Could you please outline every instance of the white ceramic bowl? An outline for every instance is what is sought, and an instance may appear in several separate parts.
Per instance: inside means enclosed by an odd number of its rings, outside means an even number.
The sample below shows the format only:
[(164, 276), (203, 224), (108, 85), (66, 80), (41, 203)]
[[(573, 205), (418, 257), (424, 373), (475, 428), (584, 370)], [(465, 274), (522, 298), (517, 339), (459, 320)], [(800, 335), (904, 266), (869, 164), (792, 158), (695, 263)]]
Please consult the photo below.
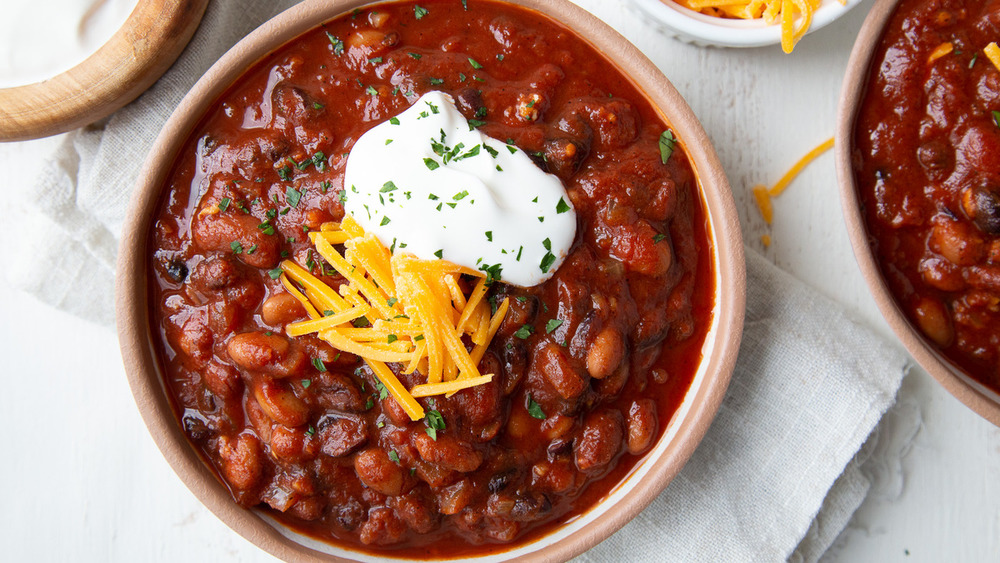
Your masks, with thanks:
[[(780, 27), (777, 23), (770, 25), (765, 24), (763, 20), (748, 20), (721, 18), (705, 15), (686, 8), (669, 0), (629, 0), (630, 5), (662, 32), (679, 40), (701, 46), (738, 47), (759, 47), (781, 43)], [(842, 5), (839, 0), (824, 0), (819, 9), (814, 13), (812, 22), (807, 34), (822, 28), (845, 14), (863, 0), (847, 0), (846, 5)]]

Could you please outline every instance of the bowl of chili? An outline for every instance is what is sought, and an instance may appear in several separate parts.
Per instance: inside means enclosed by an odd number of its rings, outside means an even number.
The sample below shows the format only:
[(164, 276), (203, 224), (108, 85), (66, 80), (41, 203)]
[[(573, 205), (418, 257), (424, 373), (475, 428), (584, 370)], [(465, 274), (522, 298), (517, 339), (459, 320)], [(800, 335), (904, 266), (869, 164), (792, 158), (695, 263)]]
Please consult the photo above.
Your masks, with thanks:
[(961, 1), (881, 0), (872, 8), (853, 49), (841, 96), (838, 125), (837, 160), (843, 210), (857, 261), (882, 314), (913, 357), (954, 396), (994, 424), (1000, 424), (1000, 282), (1000, 144), (1000, 54), (995, 45), (1000, 27), (995, 2)]
[[(610, 28), (570, 2), (471, 0), (374, 3), (347, 1), (302, 3), (263, 25), (230, 51), (200, 79), (165, 125), (142, 171), (120, 247), (118, 327), (129, 382), (145, 422), (168, 462), (199, 499), (233, 529), (266, 551), (287, 560), (396, 558), (567, 559), (600, 542), (649, 504), (680, 470), (708, 428), (729, 383), (742, 329), (745, 278), (739, 227), (727, 181), (707, 137), (690, 109), (660, 71)], [(482, 134), (479, 144), (452, 145), (443, 126), (422, 161), (431, 172), (489, 163), (488, 177), (520, 158), (563, 186), (566, 195), (539, 222), (573, 211), (578, 228), (565, 252), (545, 238), (538, 267), (551, 278), (529, 288), (506, 282), (499, 268), (479, 263), (465, 267), (410, 255), (405, 240), (380, 240), (369, 233), (389, 224), (346, 213), (357, 193), (349, 163), (369, 132), (457, 114), (462, 134)], [(401, 203), (412, 196), (399, 176), (376, 186), (370, 201)], [(470, 188), (448, 196), (423, 221), (483, 198)], [(446, 360), (436, 366), (430, 341), (441, 336)], [(500, 231), (460, 234), (485, 246)], [(433, 302), (437, 294), (447, 311), (435, 316)]]

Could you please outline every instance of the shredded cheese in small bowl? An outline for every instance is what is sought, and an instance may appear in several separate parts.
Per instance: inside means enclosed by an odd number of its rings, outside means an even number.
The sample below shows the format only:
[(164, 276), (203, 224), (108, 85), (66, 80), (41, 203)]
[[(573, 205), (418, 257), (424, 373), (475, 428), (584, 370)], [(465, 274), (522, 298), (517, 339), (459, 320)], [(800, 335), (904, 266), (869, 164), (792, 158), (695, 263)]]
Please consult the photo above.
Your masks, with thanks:
[(680, 40), (703, 46), (742, 47), (757, 47), (781, 43), (784, 52), (790, 53), (798, 41), (808, 33), (821, 28), (845, 14), (862, 0), (630, 0), (630, 4), (645, 18), (658, 24), (662, 31)]

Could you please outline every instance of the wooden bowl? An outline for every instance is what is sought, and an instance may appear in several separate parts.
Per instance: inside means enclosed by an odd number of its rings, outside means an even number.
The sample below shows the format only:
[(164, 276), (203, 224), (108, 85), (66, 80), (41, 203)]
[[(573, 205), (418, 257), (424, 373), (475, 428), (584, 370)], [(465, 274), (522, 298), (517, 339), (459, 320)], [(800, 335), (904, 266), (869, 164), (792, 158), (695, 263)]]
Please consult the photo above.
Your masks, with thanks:
[[(476, 556), (477, 561), (507, 560), (562, 561), (587, 550), (617, 530), (649, 504), (678, 473), (705, 434), (723, 398), (737, 357), (745, 307), (745, 266), (738, 218), (725, 175), (704, 130), (680, 95), (649, 60), (607, 25), (567, 0), (511, 0), (515, 3), (551, 16), (591, 42), (624, 71), (653, 102), (683, 142), (699, 181), (713, 243), (717, 296), (711, 327), (703, 348), (703, 360), (681, 406), (659, 441), (636, 465), (629, 477), (593, 508), (544, 537), (514, 549)], [(169, 463), (192, 492), (227, 525), (266, 551), (284, 560), (311, 561), (334, 559), (375, 560), (373, 556), (326, 544), (298, 535), (259, 512), (240, 508), (189, 442), (175, 416), (165, 392), (150, 325), (147, 279), (149, 232), (163, 187), (178, 151), (205, 111), (249, 66), (280, 45), (330, 19), (369, 3), (363, 0), (311, 0), (299, 4), (264, 24), (234, 47), (198, 81), (165, 125), (145, 164), (131, 202), (119, 252), (117, 292), (117, 318), (121, 348), (132, 391), (148, 429)]]
[(940, 353), (937, 349), (909, 320), (898, 304), (884, 280), (875, 255), (871, 248), (863, 214), (858, 196), (852, 160), (856, 119), (865, 90), (871, 63), (886, 26), (900, 0), (877, 0), (863, 25), (852, 51), (839, 102), (837, 131), (836, 160), (843, 212), (855, 256), (863, 275), (881, 313), (913, 358), (950, 393), (971, 409), (991, 422), (1000, 426), (1000, 395), (976, 381)]
[(173, 63), (187, 44), (199, 24), (209, 0), (141, 0), (125, 23), (98, 51), (76, 66), (48, 80), (22, 86), (0, 89), (0, 141), (20, 141), (58, 134), (92, 123), (109, 115), (133, 100), (152, 85)]

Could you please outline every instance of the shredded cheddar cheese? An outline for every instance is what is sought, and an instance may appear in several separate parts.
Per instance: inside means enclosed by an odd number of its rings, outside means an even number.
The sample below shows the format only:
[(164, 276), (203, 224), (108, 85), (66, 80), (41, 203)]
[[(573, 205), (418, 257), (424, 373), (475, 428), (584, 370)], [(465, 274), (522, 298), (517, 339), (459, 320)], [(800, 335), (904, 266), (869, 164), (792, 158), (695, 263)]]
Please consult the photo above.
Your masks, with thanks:
[[(711, 16), (738, 19), (763, 19), (769, 26), (776, 23), (780, 26), (782, 50), (786, 53), (791, 53), (795, 45), (805, 34), (811, 25), (813, 14), (821, 4), (823, 0), (674, 0), (679, 4), (692, 10)], [(846, 5), (846, 0), (838, 0), (842, 5)]]
[[(499, 304), (495, 313), (490, 314), (491, 305), (484, 297), (487, 291), (485, 273), (464, 268), (443, 260), (422, 260), (407, 254), (392, 254), (374, 235), (368, 234), (349, 216), (340, 223), (328, 223), (309, 235), (317, 252), (346, 282), (335, 289), (290, 259), (280, 262), (282, 285), (305, 307), (310, 319), (289, 324), (285, 331), (292, 337), (314, 333), (337, 349), (363, 358), (387, 390), (413, 420), (423, 419), (425, 410), (414, 398), (453, 393), (491, 381), (493, 374), (480, 374), (477, 366), (510, 306), (507, 300)], [(422, 373), (428, 382), (407, 390), (386, 363), (404, 364), (403, 374)], [(462, 290), (458, 280), (463, 273), (481, 278), (467, 296)], [(466, 347), (462, 337), (467, 335), (472, 344), (471, 353)], [(359, 319), (367, 320), (366, 326), (354, 326)], [(333, 246), (343, 244), (343, 254)]]
[[(790, 168), (774, 186), (770, 188), (762, 185), (757, 185), (752, 188), (756, 203), (766, 223), (771, 226), (773, 219), (773, 210), (772, 199), (782, 193), (801, 171), (820, 155), (834, 146), (834, 138), (830, 138), (811, 150)], [(770, 245), (770, 236), (762, 240), (766, 247)]]
[(928, 64), (932, 63), (938, 59), (950, 53), (954, 50), (954, 45), (950, 42), (944, 42), (937, 46), (928, 56)]
[(987, 57), (998, 70), (1000, 70), (1000, 49), (996, 42), (990, 42), (983, 50)]

